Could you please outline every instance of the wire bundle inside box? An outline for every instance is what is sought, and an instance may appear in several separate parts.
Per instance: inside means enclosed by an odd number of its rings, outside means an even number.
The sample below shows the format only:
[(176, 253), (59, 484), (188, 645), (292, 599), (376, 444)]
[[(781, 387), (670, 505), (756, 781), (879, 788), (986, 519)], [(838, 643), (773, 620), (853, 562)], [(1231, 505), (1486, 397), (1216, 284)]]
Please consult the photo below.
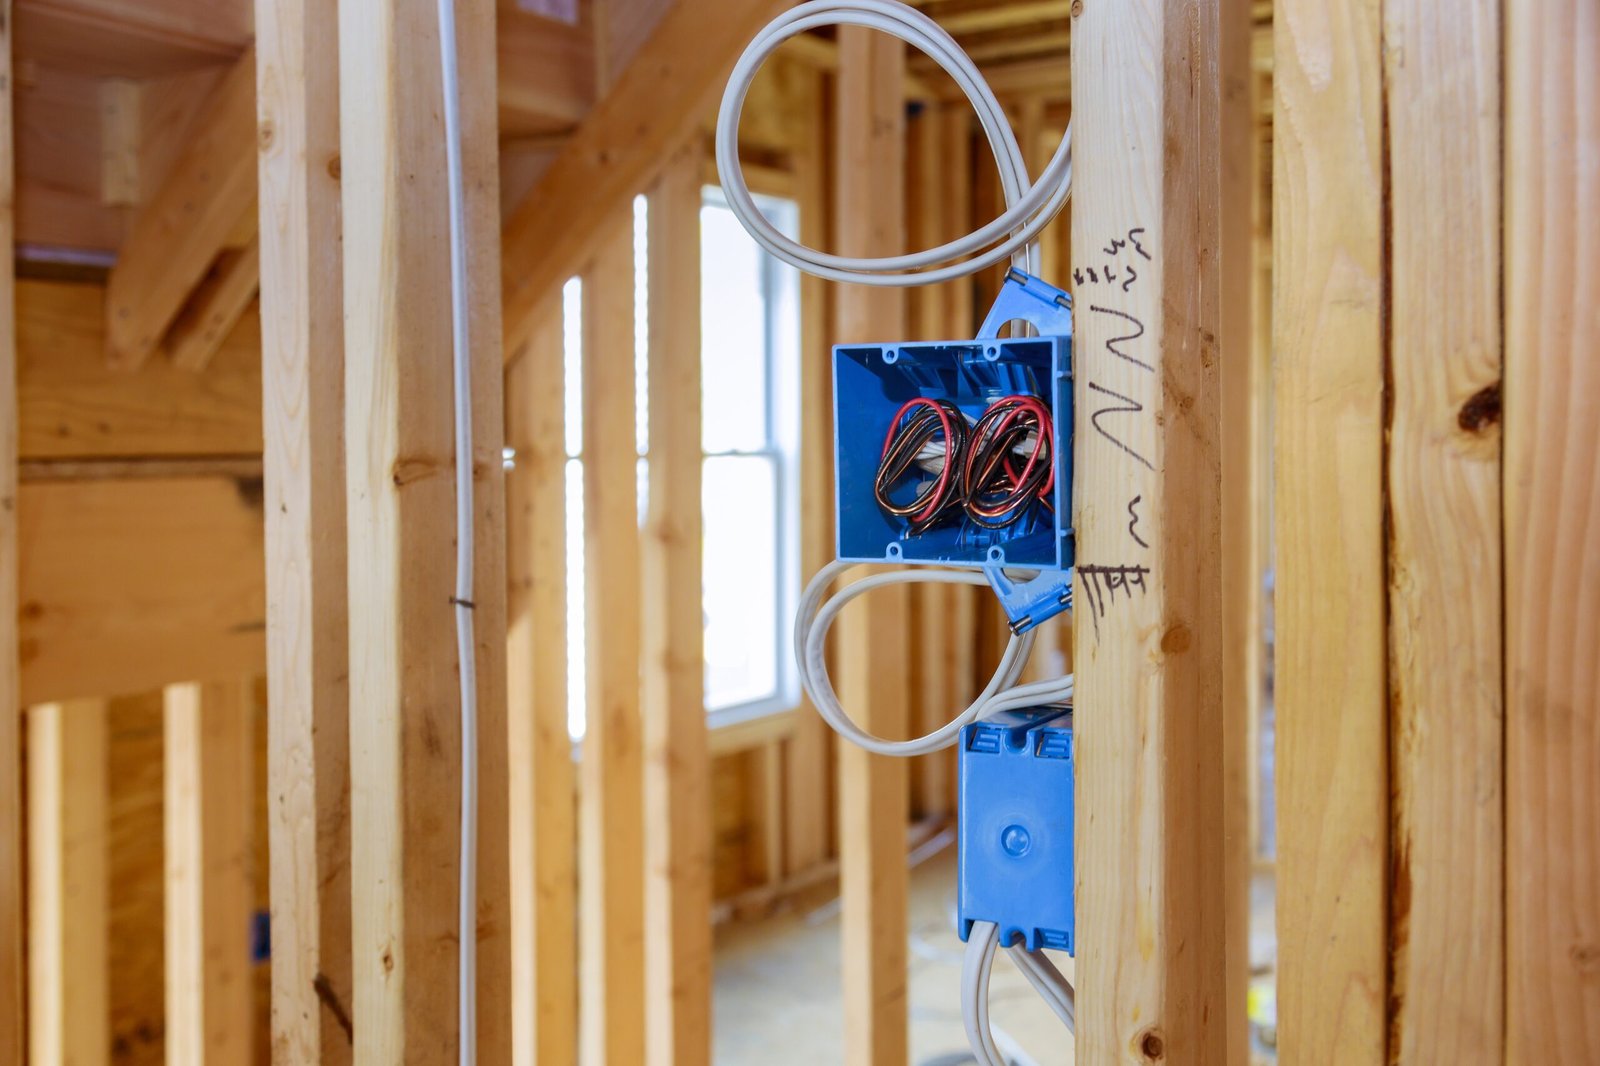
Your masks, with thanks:
[(905, 402), (895, 414), (886, 432), (874, 486), (876, 500), (885, 513), (907, 520), (912, 536), (940, 525), (969, 520), (982, 528), (996, 530), (1013, 526), (1034, 505), (1050, 510), (1050, 492), (1054, 485), (1054, 437), (1049, 411), (1038, 396), (1009, 394), (995, 401), (973, 421), (952, 401), (918, 396)]

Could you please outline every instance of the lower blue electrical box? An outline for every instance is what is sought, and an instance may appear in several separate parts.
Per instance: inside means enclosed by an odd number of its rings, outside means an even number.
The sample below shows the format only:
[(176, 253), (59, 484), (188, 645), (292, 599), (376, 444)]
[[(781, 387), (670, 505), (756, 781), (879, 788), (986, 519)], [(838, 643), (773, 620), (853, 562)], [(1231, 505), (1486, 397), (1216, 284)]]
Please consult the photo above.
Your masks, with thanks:
[(959, 936), (965, 942), (975, 920), (997, 923), (1002, 946), (1022, 941), (1029, 950), (1048, 948), (1075, 953), (1074, 884), (1074, 755), (1071, 711), (1045, 707), (1037, 711), (1005, 712), (966, 727), (961, 734), (959, 761)]

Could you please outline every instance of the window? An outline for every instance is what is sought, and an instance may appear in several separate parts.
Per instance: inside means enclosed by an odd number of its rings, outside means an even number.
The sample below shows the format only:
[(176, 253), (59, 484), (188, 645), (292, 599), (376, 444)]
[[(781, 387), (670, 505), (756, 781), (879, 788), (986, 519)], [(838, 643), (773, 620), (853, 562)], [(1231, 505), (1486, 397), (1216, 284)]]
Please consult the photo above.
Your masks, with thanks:
[[(703, 604), (706, 708), (716, 726), (795, 705), (799, 684), (788, 648), (799, 591), (798, 522), (799, 360), (798, 275), (760, 250), (740, 226), (717, 188), (706, 188), (701, 212), (702, 294)], [(573, 277), (563, 291), (564, 416), (566, 440), (566, 629), (569, 732), (576, 739), (584, 734), (586, 700), (582, 359), (582, 281)], [(635, 370), (640, 521), (647, 510), (648, 250), (647, 201), (635, 200)], [(798, 212), (791, 201), (757, 197), (763, 211), (783, 232), (795, 233)]]
[[(706, 704), (715, 721), (735, 720), (794, 705), (799, 687), (788, 648), (799, 587), (798, 530), (799, 342), (797, 273), (763, 252), (744, 231), (716, 187), (706, 187), (702, 210), (702, 348), (705, 672)], [(798, 212), (791, 201), (757, 197), (763, 211), (781, 231), (795, 233)]]

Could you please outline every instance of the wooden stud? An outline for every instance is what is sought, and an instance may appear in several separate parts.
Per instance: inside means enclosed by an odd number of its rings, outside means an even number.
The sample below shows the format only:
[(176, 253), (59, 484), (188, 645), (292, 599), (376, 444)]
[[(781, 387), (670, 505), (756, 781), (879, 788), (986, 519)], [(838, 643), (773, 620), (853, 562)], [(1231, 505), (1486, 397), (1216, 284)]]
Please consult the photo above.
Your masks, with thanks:
[(583, 278), (583, 440), (587, 679), (587, 711), (580, 769), (579, 854), (580, 869), (581, 1059), (596, 1066), (637, 1066), (645, 1057), (644, 896), (642, 726), (640, 712), (640, 574), (636, 474), (633, 213), (631, 203), (616, 213)]
[[(1593, 4), (1562, 0), (1546, 3), (1508, 2), (1505, 17), (1505, 465), (1504, 469), (1506, 656), (1506, 1059), (1515, 1066), (1600, 1060), (1600, 946), (1600, 869), (1595, 858), (1600, 825), (1600, 679), (1595, 651), (1600, 644), (1600, 568), (1593, 549), (1600, 536), (1600, 473), (1593, 457), (1600, 451), (1600, 321), (1595, 312), (1594, 278), (1600, 277), (1600, 246), (1593, 213), (1600, 200), (1600, 110), (1595, 106), (1600, 20)], [(1461, 429), (1490, 434), (1500, 394), (1483, 392), (1461, 412)]]
[[(21, 781), (22, 764), (19, 642), (18, 469), (17, 313), (13, 255), (4, 255), (0, 260), (0, 1057), (22, 1062), (26, 1053), (25, 975), (24, 964), (25, 886)], [(14, 213), (13, 68), (12, 3), (0, 0), (0, 248), (12, 248), (15, 236)]]
[(1072, 262), (1085, 276), (1075, 283), (1077, 450), (1076, 671), (1078, 1000), (1076, 1055), (1089, 1062), (1243, 1063), (1243, 1048), (1229, 1049), (1226, 1032), (1228, 938), (1229, 892), (1238, 890), (1226, 873), (1221, 621), (1219, 333), (1224, 269), (1218, 249), (1222, 217), (1220, 20), (1216, 4), (1191, 10), (1147, 0), (1141, 3), (1085, 5), (1073, 24), (1072, 69), (1076, 145)]
[(107, 705), (102, 700), (35, 705), (28, 710), (29, 924), (29, 1061), (87, 1066), (110, 1063), (111, 1051), (108, 966)]
[[(1501, 456), (1498, 412), (1501, 375), (1500, 10), (1499, 0), (1476, 0), (1441, 11), (1424, 0), (1385, 0), (1383, 25), (1390, 247), (1387, 460), (1388, 688), (1390, 704), (1390, 983), (1387, 1012), (1390, 1060), (1498, 1064), (1504, 1055), (1504, 773), (1501, 602)], [(1473, 422), (1487, 395), (1493, 398), (1494, 416)]]
[(160, 188), (151, 193), (131, 224), (107, 284), (107, 360), (113, 366), (125, 370), (139, 366), (160, 345), (168, 329), (225, 244), (237, 222), (249, 211), (256, 195), (255, 57), (253, 47), (236, 62), (197, 119), (193, 137), (181, 152)]
[[(801, 578), (803, 582), (834, 558), (831, 351), (831, 305), (833, 285), (804, 273), (800, 280), (801, 369), (800, 374)], [(833, 735), (803, 694), (793, 733), (786, 747), (785, 786), (785, 830), (786, 872), (790, 877), (825, 862), (831, 854), (831, 779), (829, 761)], [(814, 248), (827, 244), (830, 233), (828, 115), (825, 75), (811, 70), (798, 80), (795, 105), (804, 147), (796, 154), (796, 183), (801, 241)]]
[[(645, 919), (649, 934), (645, 954), (646, 1062), (658, 1066), (709, 1066), (711, 1059), (712, 944), (711, 940), (712, 854), (710, 771), (705, 704), (702, 597), (701, 253), (700, 236), (702, 143), (692, 138), (666, 165), (648, 196), (649, 360), (648, 506), (642, 535), (640, 609), (644, 719)], [(781, 838), (768, 841), (775, 855), (781, 855)], [(772, 780), (769, 791), (776, 796), (781, 782)], [(781, 877), (781, 860), (776, 860), (772, 875)], [(777, 745), (767, 746), (774, 768)]]
[[(193, 372), (204, 371), (257, 296), (260, 282), (259, 244), (252, 238), (242, 249), (225, 249), (168, 332), (166, 347), (174, 367)], [(264, 345), (264, 351), (271, 351), (270, 345)]]
[(1388, 744), (1383, 512), (1383, 203), (1380, 29), (1375, 6), (1362, 0), (1283, 0), (1275, 10), (1274, 219), (1276, 398), (1276, 581), (1279, 1015), (1280, 1053), (1285, 1061), (1324, 1060), (1363, 1066), (1386, 1061)]
[(259, 167), (260, 243), (236, 269), (253, 291), (260, 280), (264, 456), (268, 728), (268, 824), (272, 929), (277, 942), (295, 947), (275, 957), (271, 978), (271, 1027), (275, 1057), (288, 1062), (347, 1063), (352, 1053), (348, 588), (347, 584), (344, 458), (343, 270), (340, 232), (338, 92), (338, 32), (334, 10), (301, 0), (263, 0), (257, 6), (257, 112), (261, 129)]
[[(395, 0), (341, 3), (338, 33), (345, 316), (345, 426), (349, 543), (362, 545), (348, 556), (355, 1062), (366, 1064), (455, 1062), (458, 1054), (458, 895), (461, 740), (455, 592), (456, 526), (447, 199), (436, 8)], [(472, 396), (475, 591), (472, 597), (478, 694), (477, 1039), (481, 1061), (504, 1062), (511, 1051), (506, 674), (502, 358), (499, 314), (494, 5), (485, 0), (456, 3)]]
[(253, 698), (249, 682), (233, 681), (171, 685), (165, 691), (164, 742), (166, 1057), (173, 1066), (251, 1062), (253, 1012), (250, 929), (253, 906)]
[[(839, 796), (845, 1061), (856, 1066), (903, 1066), (908, 1057), (906, 832), (908, 778), (905, 760), (873, 755), (846, 743), (839, 755)], [(836, 109), (836, 246), (846, 255), (883, 255), (904, 252), (905, 228), (902, 186), (879, 176), (904, 173), (905, 121), (900, 92), (905, 66), (903, 43), (858, 27), (841, 27)], [(882, 588), (839, 620), (837, 641), (841, 700), (866, 730), (881, 736), (903, 737), (908, 725), (907, 678), (909, 596), (904, 585)], [(848, 285), (836, 293), (836, 339), (842, 343), (893, 340), (902, 337), (907, 324), (902, 290)]]
[[(507, 222), (503, 263), (508, 355), (514, 355), (526, 332), (531, 312), (541, 299), (582, 265), (583, 257), (658, 170), (663, 157), (699, 127), (723, 89), (727, 71), (752, 37), (784, 4), (779, 0), (683, 0), (671, 7), (652, 35)], [(690, 54), (696, 58), (691, 65), (681, 61)]]
[(1244, 1063), (1250, 1060), (1249, 1004), (1252, 855), (1252, 783), (1258, 764), (1252, 742), (1265, 688), (1263, 595), (1267, 543), (1260, 516), (1267, 512), (1262, 421), (1255, 417), (1271, 381), (1253, 326), (1258, 196), (1257, 120), (1250, 63), (1251, 25), (1248, 0), (1225, 0), (1220, 6), (1218, 54), (1221, 65), (1220, 116), (1220, 198), (1219, 255), (1222, 287), (1219, 307), (1220, 377), (1221, 553), (1224, 816), (1224, 854), (1227, 910), (1225, 1027), (1229, 1062)]
[(520, 1066), (577, 1060), (576, 792), (567, 710), (565, 449), (561, 381), (563, 364), (563, 321), (560, 294), (553, 294), (540, 310), (525, 353), (508, 367), (506, 382), (507, 438), (516, 458), (507, 478), (509, 607), (508, 690), (511, 809), (513, 1062)]

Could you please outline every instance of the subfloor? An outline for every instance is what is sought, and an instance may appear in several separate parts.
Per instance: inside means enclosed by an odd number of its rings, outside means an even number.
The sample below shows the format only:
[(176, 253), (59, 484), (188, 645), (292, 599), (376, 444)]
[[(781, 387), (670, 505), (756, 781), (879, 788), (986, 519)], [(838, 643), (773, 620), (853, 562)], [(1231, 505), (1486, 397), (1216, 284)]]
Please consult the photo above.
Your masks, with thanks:
[[(829, 1066), (843, 1062), (839, 919), (837, 907), (823, 900), (811, 910), (797, 909), (761, 920), (735, 923), (718, 929), (715, 984), (715, 1063), (720, 1066)], [(972, 1063), (958, 1005), (962, 944), (954, 932), (956, 849), (949, 848), (912, 870), (910, 906), (910, 1046), (912, 1066), (965, 1066)], [(1064, 1066), (1073, 1062), (1070, 1036), (1011, 964), (997, 960), (992, 988), (992, 1019), (998, 1041), (1016, 1066)], [(1271, 876), (1258, 873), (1252, 892), (1252, 983), (1271, 988), (1272, 928)], [(1270, 1061), (1270, 1051), (1253, 1032), (1254, 1062)], [(1071, 959), (1054, 957), (1070, 979)]]
[[(825, 902), (810, 912), (798, 910), (758, 921), (734, 923), (719, 930), (716, 951), (715, 1000), (715, 1061), (718, 1066), (828, 1066), (843, 1062), (839, 916), (836, 907)], [(972, 1063), (960, 1014), (959, 995), (962, 944), (954, 931), (956, 852), (952, 846), (912, 871), (910, 907), (910, 1060), (913, 1066), (959, 1066)], [(992, 1018), (997, 1040), (1018, 1066), (1064, 1066), (1073, 1062), (1070, 1035), (1016, 970), (1007, 961), (997, 960), (991, 992)], [(1070, 978), (1070, 960), (1056, 955), (1056, 962)]]

